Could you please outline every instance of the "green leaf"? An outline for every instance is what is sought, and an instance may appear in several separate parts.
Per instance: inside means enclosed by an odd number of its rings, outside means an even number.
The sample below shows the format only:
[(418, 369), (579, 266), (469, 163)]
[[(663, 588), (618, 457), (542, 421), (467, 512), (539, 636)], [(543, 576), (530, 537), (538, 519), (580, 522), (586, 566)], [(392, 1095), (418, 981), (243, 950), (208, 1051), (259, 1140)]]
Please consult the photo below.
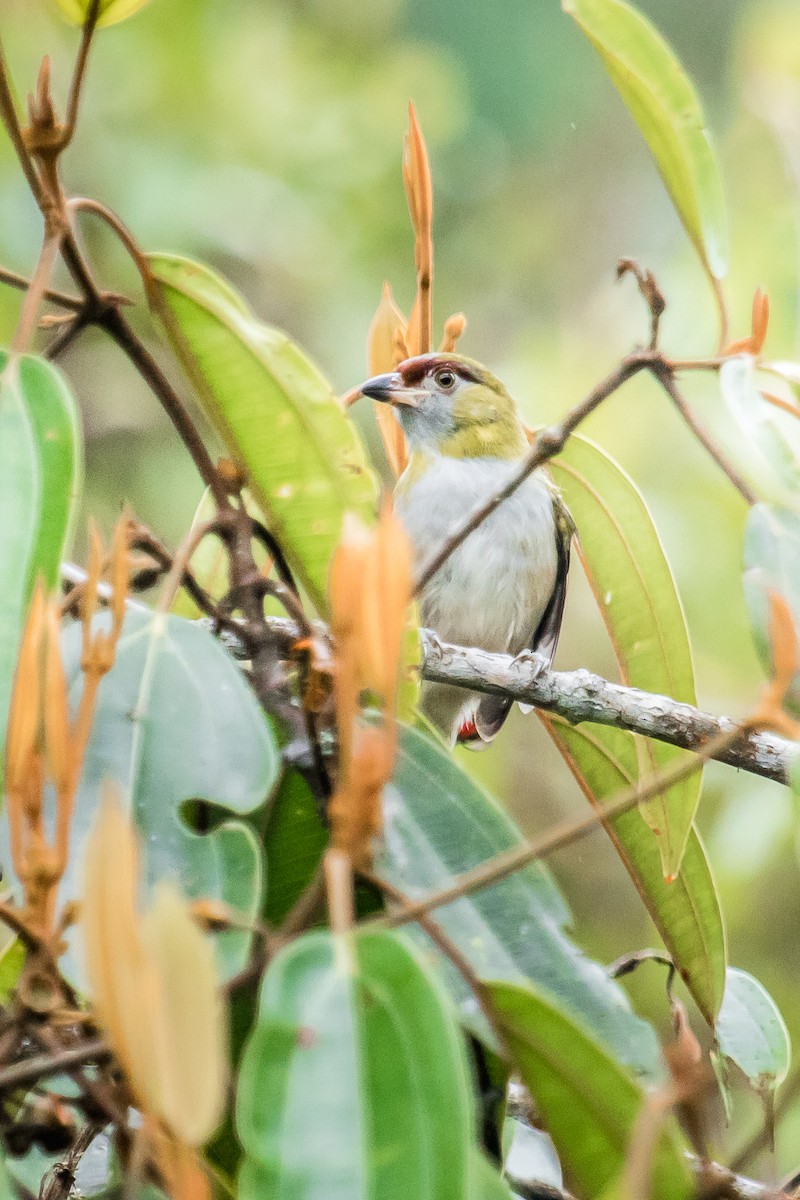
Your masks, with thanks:
[(175, 351), (195, 385), (203, 405), (233, 455), (246, 469), (250, 491), (293, 569), (323, 615), (327, 614), (327, 587), (330, 559), (340, 536), (344, 514), (351, 510), (368, 523), (374, 519), (376, 488), (355, 429), (345, 415), (325, 378), (285, 334), (258, 322), (239, 297), (227, 284), (200, 265), (173, 256), (150, 256), (148, 262), (152, 276), (150, 298)]
[[(790, 606), (796, 627), (800, 631), (800, 511), (762, 503), (753, 506), (748, 513), (744, 542), (744, 588), (755, 646), (765, 672), (770, 678), (773, 672), (772, 652), (769, 631), (768, 590), (776, 590)], [(796, 713), (800, 712), (800, 679), (796, 678), (787, 698), (789, 706)]]
[[(652, 1028), (633, 1013), (624, 993), (599, 964), (589, 960), (563, 932), (570, 919), (569, 911), (549, 872), (540, 864), (533, 864), (494, 884), (435, 911), (432, 916), (469, 961), (479, 978), (532, 979), (543, 992), (581, 1018), (616, 1055), (640, 1073), (654, 1075), (661, 1069), (658, 1045)], [(414, 729), (403, 729), (394, 780), (384, 791), (384, 846), (375, 870), (409, 897), (417, 898), (449, 885), (457, 875), (524, 841), (512, 821), (454, 762), (445, 750)], [(480, 1037), (488, 1038), (488, 1027), (464, 981), (449, 964), (442, 963), (448, 985), (459, 1003), (463, 1019)], [(415, 927), (414, 937), (429, 948), (427, 936)]]
[[(99, 11), (100, 15), (97, 23), (98, 27), (116, 24), (135, 14), (138, 10), (144, 7), (148, 0), (100, 0)], [(55, 0), (59, 7), (68, 20), (73, 23), (83, 25), (86, 21), (92, 6), (92, 0)]]
[(721, 366), (719, 373), (722, 396), (742, 435), (739, 451), (742, 467), (758, 486), (759, 492), (771, 500), (798, 505), (800, 501), (800, 424), (794, 416), (781, 413), (760, 395), (755, 375), (756, 361), (751, 354), (743, 354), (727, 359)]
[[(494, 981), (483, 988), (500, 1025), (510, 1055), (532, 1095), (538, 1113), (551, 1136), (569, 1180), (581, 1196), (596, 1197), (617, 1180), (625, 1164), (632, 1133), (646, 1096), (635, 1082), (583, 1028), (532, 988)], [(692, 1180), (674, 1119), (669, 1120), (660, 1138), (652, 1168), (652, 1200), (678, 1200), (693, 1194)]]
[(446, 999), (403, 937), (383, 931), (340, 936), (321, 931), (307, 934), (287, 947), (271, 963), (264, 980), (256, 1026), (243, 1056), (237, 1092), (237, 1126), (246, 1157), (239, 1181), (239, 1200), (262, 1200), (279, 1196), (301, 1196), (306, 1200), (465, 1200), (469, 1193), (469, 1153), (472, 1137), (471, 1083), (460, 1032)]
[(267, 880), (265, 917), (272, 926), (280, 926), (306, 886), (310, 883), (319, 864), (328, 841), (328, 834), (312, 791), (298, 771), (288, 770), (284, 776), (271, 808), (264, 839), (267, 861)]
[(695, 90), (667, 43), (648, 20), (621, 0), (562, 0), (562, 10), (571, 15), (600, 55), (609, 76), (643, 136), (677, 212), (710, 277), (720, 279), (726, 274), (728, 253), (728, 223), (721, 175), (714, 147)]
[(753, 976), (737, 968), (728, 968), (724, 997), (716, 1025), (716, 1040), (721, 1053), (740, 1068), (756, 1088), (762, 1091), (775, 1089), (786, 1078), (791, 1062), (791, 1045), (788, 1031), (780, 1011), (771, 996)]
[(46, 361), (30, 356), (12, 357), (0, 351), (0, 552), (0, 752), (3, 746), (18, 646), (33, 584), (40, 575), (50, 589), (56, 585), (64, 545), (77, 498), (81, 451), (76, 405), (59, 372)]
[[(629, 476), (600, 447), (574, 434), (552, 465), (552, 474), (577, 525), (582, 559), (616, 651), (625, 683), (687, 703), (696, 704), (692, 658), (685, 618), (672, 573), (645, 501)], [(644, 808), (643, 815), (658, 838), (664, 875), (668, 878), (676, 876), (700, 798), (701, 772), (671, 787)], [(641, 758), (640, 776), (667, 769), (690, 756), (688, 752), (656, 741), (638, 740)]]
[[(694, 827), (690, 831), (683, 859), (673, 883), (664, 881), (658, 849), (638, 810), (629, 812), (604, 825), (678, 970), (707, 1021), (712, 1025), (720, 1006), (725, 985), (726, 950), (724, 926), (715, 884), (702, 843)], [(635, 739), (628, 731), (594, 725), (575, 728), (562, 718), (542, 714), (542, 719), (590, 802), (599, 807), (636, 781), (638, 771)]]
[(512, 1194), (508, 1184), (498, 1172), (492, 1163), (477, 1149), (473, 1147), (470, 1157), (470, 1185), (468, 1193), (469, 1200), (511, 1200)]
[[(260, 908), (263, 872), (260, 849), (255, 834), (240, 821), (225, 819), (203, 835), (190, 831), (182, 817), (182, 805), (199, 798), (230, 814), (249, 814), (264, 803), (275, 783), (280, 761), (268, 724), (239, 668), (206, 629), (175, 616), (131, 610), (127, 615), (114, 666), (102, 683), (72, 824), (73, 848), (62, 896), (79, 896), (82, 888), (75, 874), (105, 779), (115, 781), (130, 808), (143, 842), (143, 866), (148, 885), (172, 878), (190, 898), (218, 898), (251, 920)], [(77, 624), (67, 629), (62, 643), (71, 702), (80, 696), (81, 629)], [(223, 972), (230, 975), (243, 965), (251, 936), (242, 930), (221, 934), (217, 942)], [(96, 627), (108, 629), (107, 613), (96, 617)]]

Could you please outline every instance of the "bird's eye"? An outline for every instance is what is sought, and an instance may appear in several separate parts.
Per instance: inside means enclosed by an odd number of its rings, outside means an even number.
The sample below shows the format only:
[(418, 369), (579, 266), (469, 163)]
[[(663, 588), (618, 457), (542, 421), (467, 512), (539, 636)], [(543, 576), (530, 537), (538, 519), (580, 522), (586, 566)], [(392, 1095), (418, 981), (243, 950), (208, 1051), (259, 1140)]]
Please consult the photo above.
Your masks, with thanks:
[(442, 369), (437, 371), (434, 377), (436, 384), (444, 390), (450, 390), (455, 386), (456, 380), (456, 375), (452, 370), (446, 369)]

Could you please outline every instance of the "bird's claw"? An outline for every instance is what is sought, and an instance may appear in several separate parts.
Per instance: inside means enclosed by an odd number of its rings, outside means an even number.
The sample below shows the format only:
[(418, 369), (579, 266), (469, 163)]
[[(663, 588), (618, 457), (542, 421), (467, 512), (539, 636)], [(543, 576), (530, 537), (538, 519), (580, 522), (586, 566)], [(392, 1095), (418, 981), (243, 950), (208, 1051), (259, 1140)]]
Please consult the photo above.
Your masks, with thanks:
[(532, 668), (533, 674), (533, 679), (536, 680), (550, 668), (550, 661), (543, 655), (537, 651), (527, 648), (516, 655), (513, 660), (513, 665), (520, 665), (528, 668)]

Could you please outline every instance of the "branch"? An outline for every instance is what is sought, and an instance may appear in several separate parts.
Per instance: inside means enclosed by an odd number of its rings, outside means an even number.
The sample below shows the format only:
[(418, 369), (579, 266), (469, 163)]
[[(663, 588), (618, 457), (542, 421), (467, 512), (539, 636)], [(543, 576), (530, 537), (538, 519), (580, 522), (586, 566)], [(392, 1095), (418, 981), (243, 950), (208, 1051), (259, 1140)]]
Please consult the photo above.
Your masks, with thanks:
[[(735, 729), (737, 723), (726, 717), (717, 717), (674, 699), (610, 682), (583, 669), (566, 672), (542, 671), (535, 662), (518, 661), (509, 656), (444, 644), (423, 632), (422, 677), (433, 682), (453, 684), (485, 693), (504, 695), (563, 717), (573, 725), (586, 721), (628, 730), (696, 752), (702, 750), (709, 741)], [(714, 756), (720, 762), (787, 784), (790, 765), (798, 753), (798, 746), (771, 733), (749, 732)]]
[(95, 1039), (77, 1046), (59, 1050), (55, 1052), (37, 1055), (10, 1065), (0, 1070), (0, 1092), (31, 1085), (42, 1079), (92, 1063), (98, 1064), (108, 1061), (112, 1054), (107, 1044), (102, 1039)]
[[(442, 643), (427, 630), (421, 630), (422, 656), (420, 667), (423, 680), (446, 683), (485, 693), (503, 695), (560, 716), (572, 724), (587, 722), (621, 728), (674, 745), (759, 776), (786, 784), (793, 760), (800, 755), (800, 746), (772, 733), (742, 731), (738, 739), (713, 748), (713, 743), (738, 729), (732, 718), (715, 716), (672, 698), (613, 683), (582, 668), (568, 672), (543, 671), (537, 674), (538, 664), (504, 655)], [(275, 636), (287, 652), (302, 635), (296, 624), (287, 618), (271, 617), (268, 622)], [(234, 657), (246, 661), (251, 654), (244, 642), (226, 630), (219, 638)], [(213, 622), (205, 618), (204, 623), (214, 632)]]

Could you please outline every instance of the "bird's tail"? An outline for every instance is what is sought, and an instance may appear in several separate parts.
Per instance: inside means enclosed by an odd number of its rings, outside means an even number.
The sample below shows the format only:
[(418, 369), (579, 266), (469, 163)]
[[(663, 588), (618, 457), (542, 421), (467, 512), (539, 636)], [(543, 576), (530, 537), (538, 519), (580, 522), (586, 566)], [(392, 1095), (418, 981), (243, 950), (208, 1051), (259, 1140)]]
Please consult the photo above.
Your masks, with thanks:
[(421, 712), (442, 734), (452, 747), (456, 742), (474, 750), (485, 749), (501, 729), (513, 702), (505, 697), (476, 694), (450, 685), (431, 683), (425, 683), (422, 688), (419, 707)]

